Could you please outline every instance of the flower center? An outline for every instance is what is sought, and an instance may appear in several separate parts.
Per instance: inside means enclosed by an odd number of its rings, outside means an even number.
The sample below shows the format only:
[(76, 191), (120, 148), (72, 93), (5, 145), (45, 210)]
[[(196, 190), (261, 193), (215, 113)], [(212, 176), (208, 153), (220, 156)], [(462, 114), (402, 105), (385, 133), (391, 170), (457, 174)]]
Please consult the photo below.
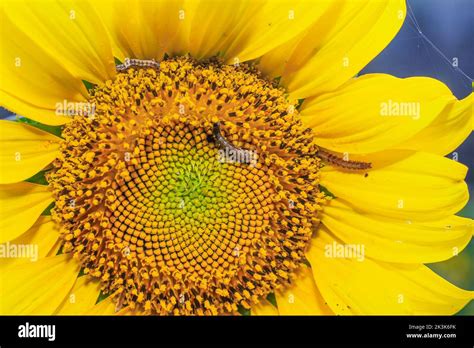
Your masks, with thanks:
[(234, 313), (239, 307), (248, 308), (279, 288), (291, 283), (292, 275), (305, 259), (304, 254), (317, 221), (317, 214), (325, 198), (318, 185), (318, 172), (321, 165), (311, 131), (302, 127), (293, 104), (289, 102), (283, 90), (275, 87), (247, 65), (227, 66), (216, 61), (198, 62), (186, 57), (164, 60), (159, 66), (127, 66), (118, 73), (115, 79), (93, 89), (90, 101), (96, 107), (93, 117), (77, 117), (64, 128), (62, 151), (48, 177), (54, 191), (56, 202), (52, 217), (62, 225), (63, 252), (70, 252), (83, 264), (83, 272), (100, 280), (102, 292), (111, 296), (119, 308), (127, 306), (141, 313), (152, 314), (213, 314)]

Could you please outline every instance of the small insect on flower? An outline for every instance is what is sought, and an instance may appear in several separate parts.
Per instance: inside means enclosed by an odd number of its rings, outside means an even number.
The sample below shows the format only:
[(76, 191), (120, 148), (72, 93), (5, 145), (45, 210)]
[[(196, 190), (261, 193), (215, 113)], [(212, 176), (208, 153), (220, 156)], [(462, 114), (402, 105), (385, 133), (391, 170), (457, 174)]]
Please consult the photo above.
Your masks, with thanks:
[(220, 127), (220, 122), (213, 123), (213, 136), (218, 146), (221, 150), (225, 152), (226, 156), (231, 157), (234, 162), (245, 164), (250, 164), (256, 160), (255, 155), (252, 151), (239, 148), (235, 146), (226, 139), (222, 134)]
[(326, 150), (319, 148), (316, 155), (324, 161), (326, 162), (345, 169), (354, 170), (362, 170), (369, 169), (373, 166), (368, 162), (356, 161), (352, 161), (346, 160), (328, 152)]
[(153, 59), (149, 60), (135, 59), (125, 58), (124, 62), (125, 63), (116, 65), (116, 70), (119, 71), (123, 71), (133, 66), (138, 67), (150, 67), (158, 69), (161, 65)]

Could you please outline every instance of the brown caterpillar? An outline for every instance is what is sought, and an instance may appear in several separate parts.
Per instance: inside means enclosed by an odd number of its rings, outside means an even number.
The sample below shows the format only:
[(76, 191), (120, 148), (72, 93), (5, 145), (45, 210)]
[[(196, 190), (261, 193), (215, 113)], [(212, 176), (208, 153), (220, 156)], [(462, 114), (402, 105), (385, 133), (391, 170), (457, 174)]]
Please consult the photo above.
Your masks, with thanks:
[(225, 160), (229, 160), (229, 158), (231, 162), (238, 162), (244, 164), (248, 164), (255, 163), (256, 160), (255, 155), (252, 151), (239, 148), (230, 143), (222, 134), (220, 127), (220, 122), (213, 123), (213, 137), (219, 148), (224, 152)]
[(352, 161), (346, 160), (328, 152), (320, 147), (316, 154), (316, 155), (323, 160), (329, 163), (339, 167), (351, 170), (361, 170), (370, 169), (372, 166), (370, 162)]

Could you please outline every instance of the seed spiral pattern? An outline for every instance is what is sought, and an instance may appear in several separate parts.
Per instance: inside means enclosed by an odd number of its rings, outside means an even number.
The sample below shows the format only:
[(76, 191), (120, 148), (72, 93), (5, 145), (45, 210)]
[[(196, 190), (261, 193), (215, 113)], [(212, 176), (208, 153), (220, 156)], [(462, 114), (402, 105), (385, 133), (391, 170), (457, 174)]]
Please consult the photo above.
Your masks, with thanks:
[[(294, 273), (305, 259), (304, 254), (318, 221), (318, 213), (326, 199), (318, 185), (321, 162), (314, 154), (318, 151), (310, 129), (303, 129), (294, 105), (288, 101), (284, 91), (265, 80), (251, 65), (227, 66), (215, 60), (199, 62), (186, 56), (162, 61), (159, 67), (131, 67), (117, 74), (116, 78), (93, 90), (89, 102), (95, 105), (95, 115), (76, 118), (64, 128), (61, 153), (48, 176), (56, 199), (52, 215), (62, 226), (63, 252), (69, 252), (82, 263), (84, 274), (100, 280), (102, 292), (112, 297), (118, 309), (126, 307), (139, 314), (211, 315), (234, 313), (241, 307), (248, 308), (279, 288), (290, 284)], [(233, 148), (223, 147), (212, 132), (217, 122), (227, 143), (255, 154), (255, 161), (248, 163), (236, 160)]]

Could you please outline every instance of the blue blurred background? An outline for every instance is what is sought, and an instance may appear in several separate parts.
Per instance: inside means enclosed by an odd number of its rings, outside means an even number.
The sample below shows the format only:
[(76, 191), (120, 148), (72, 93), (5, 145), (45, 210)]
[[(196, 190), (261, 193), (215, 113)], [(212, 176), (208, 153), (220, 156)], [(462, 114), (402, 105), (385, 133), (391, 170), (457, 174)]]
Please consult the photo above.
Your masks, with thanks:
[[(474, 77), (474, 0), (407, 0), (407, 17), (402, 28), (390, 45), (363, 70), (361, 74), (378, 72), (391, 74), (399, 77), (416, 76), (429, 76), (444, 82), (460, 100), (472, 92), (472, 77)], [(447, 261), (429, 265), (434, 270), (457, 285), (474, 291), (474, 239), (465, 250), (457, 256)], [(469, 172), (467, 179), (471, 195), (469, 204), (458, 214), (467, 217), (474, 218), (474, 133), (456, 150), (458, 154), (458, 160), (472, 168)], [(458, 314), (464, 315), (474, 315), (474, 300)], [(453, 58), (457, 58), (458, 68), (453, 67)]]
[[(463, 98), (472, 92), (472, 77), (474, 77), (474, 0), (408, 0), (407, 18), (402, 28), (390, 45), (363, 70), (360, 74), (373, 73), (386, 73), (401, 77), (414, 76), (429, 76), (444, 82), (459, 99)], [(460, 254), (445, 262), (429, 265), (437, 272), (457, 285), (474, 291), (474, 240), (468, 247)], [(474, 145), (474, 133), (456, 150), (459, 161), (473, 168), (468, 174), (467, 179), (471, 194), (470, 202), (459, 215), (474, 218)], [(474, 301), (459, 314), (474, 315)], [(9, 116), (9, 112), (0, 108), (0, 119)], [(458, 68), (452, 67), (453, 58), (457, 58)]]

